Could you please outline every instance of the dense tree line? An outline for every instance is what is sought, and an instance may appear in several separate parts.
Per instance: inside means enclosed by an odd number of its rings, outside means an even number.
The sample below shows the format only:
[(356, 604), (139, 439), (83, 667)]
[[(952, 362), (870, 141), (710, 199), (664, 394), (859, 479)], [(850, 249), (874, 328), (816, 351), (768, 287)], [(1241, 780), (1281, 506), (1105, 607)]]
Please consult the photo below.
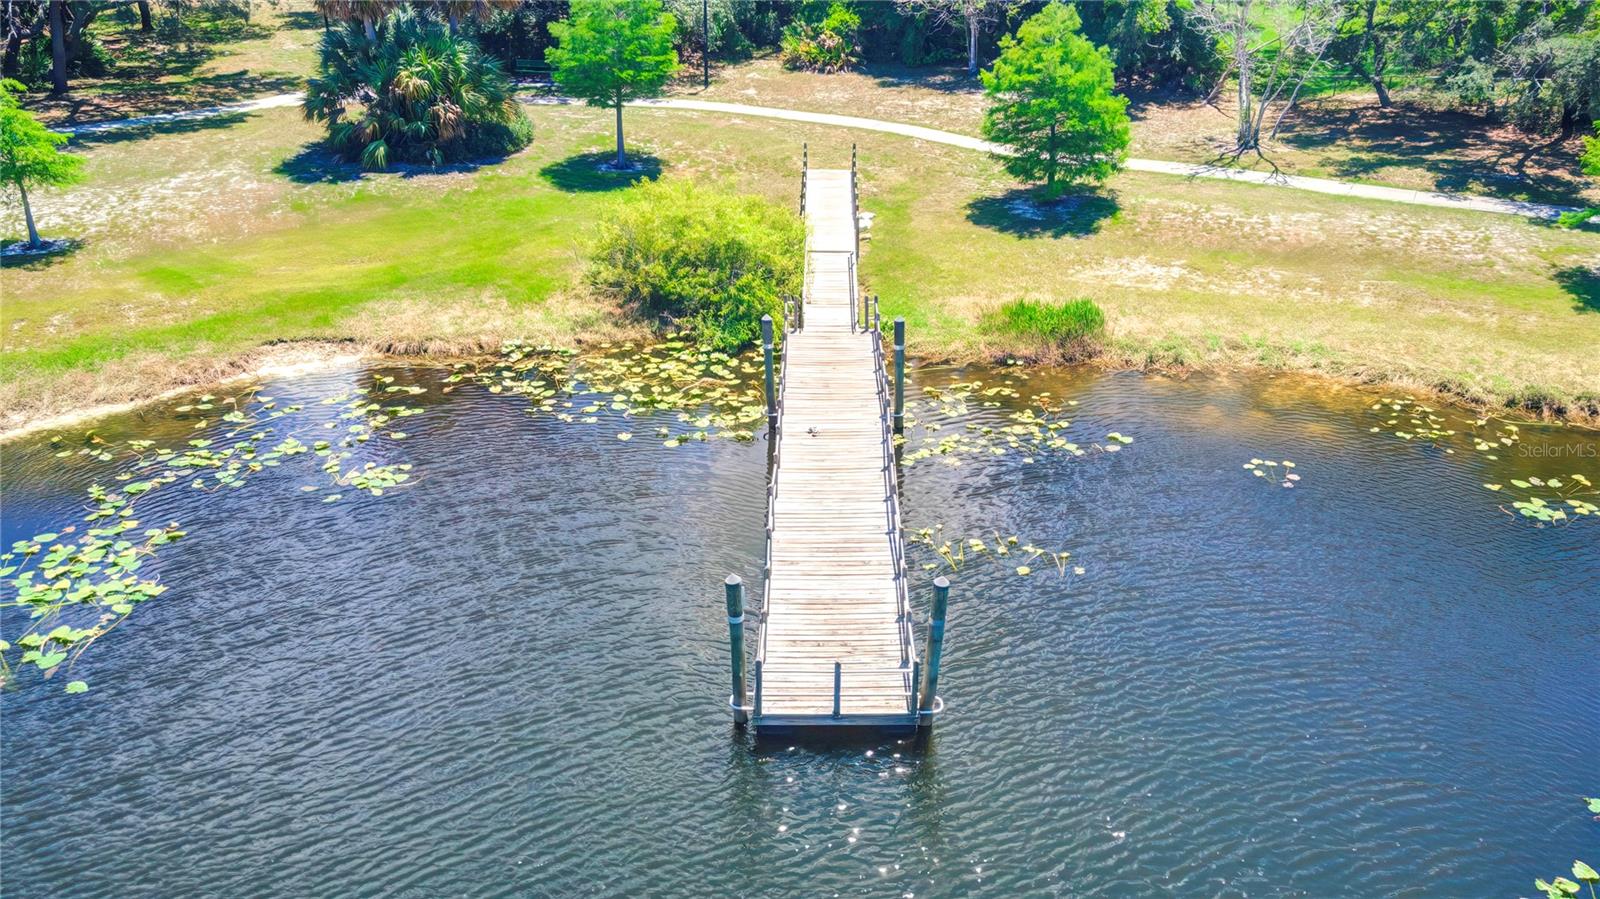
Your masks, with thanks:
[[(1366, 86), (1378, 106), (1391, 105), (1393, 89), (1425, 86), (1465, 107), (1487, 112), (1532, 132), (1572, 134), (1600, 113), (1600, 8), (1594, 0), (1104, 0), (1076, 5), (1084, 38), (1109, 51), (1118, 87), (1124, 91), (1184, 92), (1232, 97), (1241, 115), (1240, 150), (1252, 149), (1293, 100), (1316, 88)], [(971, 75), (997, 58), (1000, 42), (1046, 5), (1038, 0), (895, 0), (891, 2), (835, 2), (831, 0), (662, 0), (676, 24), (674, 47), (686, 68), (697, 68), (705, 50), (715, 62), (735, 61), (792, 44), (796, 63), (832, 69), (844, 65), (963, 65)], [(59, 93), (68, 90), (73, 76), (102, 74), (109, 63), (88, 27), (98, 17), (114, 11), (117, 26), (144, 33), (196, 6), (193, 0), (0, 0), (4, 74)], [(567, 0), (455, 0), (415, 4), (414, 15), (448, 22), (452, 34), (459, 29), (508, 69), (542, 62), (553, 41), (551, 26), (569, 17)], [(317, 4), (328, 22), (355, 21), (370, 35), (396, 3), (381, 0), (326, 0)], [(206, 2), (213, 15), (230, 5)], [(235, 3), (236, 14), (248, 15), (248, 5)]]
[[(1495, 115), (1529, 131), (1569, 134), (1600, 114), (1600, 5), (1593, 0), (1107, 0), (1076, 4), (1084, 38), (1109, 51), (1118, 87), (1125, 91), (1204, 94), (1225, 90), (1237, 94), (1243, 60), (1254, 96), (1246, 117), (1256, 122), (1240, 146), (1249, 150), (1293, 98), (1314, 89), (1367, 87), (1377, 105), (1388, 106), (1396, 87), (1424, 87), (1465, 107)], [(692, 67), (706, 45), (714, 61), (736, 61), (783, 46), (785, 36), (806, 28), (816, 35), (843, 8), (853, 22), (848, 55), (866, 65), (964, 65), (971, 74), (994, 61), (1001, 41), (1047, 5), (1037, 0), (901, 0), (890, 2), (707, 0), (664, 0), (678, 25), (676, 44), (681, 58)], [(478, 25), (492, 53), (501, 45), (519, 54), (539, 54), (549, 44), (548, 23), (565, 18), (567, 3), (546, 0), (492, 15)]]

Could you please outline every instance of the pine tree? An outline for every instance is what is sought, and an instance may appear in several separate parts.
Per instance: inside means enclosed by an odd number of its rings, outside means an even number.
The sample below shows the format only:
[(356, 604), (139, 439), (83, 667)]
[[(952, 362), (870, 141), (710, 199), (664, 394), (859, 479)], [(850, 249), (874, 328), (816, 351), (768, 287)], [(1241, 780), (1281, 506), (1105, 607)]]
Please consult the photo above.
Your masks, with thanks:
[(1080, 19), (1073, 7), (1054, 1), (1021, 25), (1016, 36), (1003, 39), (1000, 56), (981, 78), (991, 102), (983, 121), (983, 135), (1014, 150), (1003, 161), (1008, 172), (1023, 180), (1044, 182), (1048, 196), (1057, 196), (1067, 184), (1083, 181), (1102, 181), (1120, 168), (1131, 140), (1126, 98), (1114, 93), (1113, 67), (1108, 51), (1096, 47), (1079, 33)]

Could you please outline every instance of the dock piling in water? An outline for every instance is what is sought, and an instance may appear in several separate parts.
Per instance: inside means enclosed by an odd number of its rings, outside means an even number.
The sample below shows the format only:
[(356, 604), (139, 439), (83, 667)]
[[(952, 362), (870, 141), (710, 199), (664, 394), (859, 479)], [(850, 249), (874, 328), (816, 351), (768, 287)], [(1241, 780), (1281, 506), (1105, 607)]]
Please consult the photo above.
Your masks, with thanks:
[(731, 574), (725, 581), (726, 607), (729, 629), (732, 675), (732, 691), (730, 700), (736, 725), (743, 727), (748, 720), (744, 668), (744, 590), (741, 577)]
[(752, 711), (755, 717), (759, 718), (762, 713), (763, 677), (763, 662), (759, 657), (754, 664), (754, 694)]
[(940, 668), (949, 590), (949, 580), (942, 576), (934, 581), (934, 597), (926, 650), (926, 662), (923, 671), (925, 682), (919, 692), (919, 723), (924, 727), (931, 726), (933, 714), (937, 711), (937, 686)]
[(895, 370), (894, 385), (895, 389), (893, 414), (894, 433), (902, 433), (904, 424), (905, 341), (905, 318), (897, 316), (894, 321), (894, 362)]

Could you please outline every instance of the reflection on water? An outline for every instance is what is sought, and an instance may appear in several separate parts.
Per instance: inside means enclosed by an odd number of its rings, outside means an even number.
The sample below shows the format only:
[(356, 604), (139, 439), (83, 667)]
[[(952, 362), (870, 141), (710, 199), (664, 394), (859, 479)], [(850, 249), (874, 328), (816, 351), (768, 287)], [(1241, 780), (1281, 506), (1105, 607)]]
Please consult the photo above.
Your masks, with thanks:
[[(71, 673), (93, 687), (71, 697), (27, 668), (4, 698), (6, 892), (20, 895), (347, 894), (1015, 894), (1380, 895), (1433, 888), (1451, 895), (1508, 895), (1594, 851), (1596, 831), (1578, 801), (1598, 771), (1600, 520), (1544, 527), (1507, 515), (1484, 483), (1599, 475), (1593, 433), (1524, 424), (1519, 442), (1495, 452), (1374, 432), (1376, 395), (1293, 378), (1205, 378), (918, 368), (916, 387), (982, 382), (957, 405), (923, 404), (906, 453), (959, 432), (958, 449), (926, 455), (904, 470), (906, 526), (1072, 553), (1070, 567), (969, 552), (953, 575), (943, 717), (929, 746), (757, 747), (728, 725), (722, 577), (759, 577), (766, 459), (763, 441), (653, 439), (693, 425), (670, 412), (601, 406), (570, 421), (527, 413), (531, 398), (469, 382), (443, 394), (445, 371), (346, 371), (263, 386), (278, 408), (304, 406), (262, 441), (346, 439), (361, 421), (324, 398), (410, 386), (395, 402), (420, 411), (352, 443), (341, 468), (406, 462), (414, 477), (380, 496), (346, 488), (334, 503), (326, 455), (297, 454), (214, 493), (175, 482), (138, 499), (139, 517), (189, 531), (140, 570), (171, 588), (84, 654)], [(5, 544), (81, 518), (85, 489), (135, 465), (125, 453), (94, 459), (77, 432), (5, 448)], [(240, 427), (166, 407), (97, 424), (107, 447), (139, 438), (178, 448)], [(1242, 468), (1253, 458), (1294, 461), (1303, 480), (1284, 490)], [(918, 608), (945, 557), (921, 545), (911, 559)], [(1062, 424), (1017, 432), (1020, 409)], [(8, 609), (6, 635), (25, 625)]]

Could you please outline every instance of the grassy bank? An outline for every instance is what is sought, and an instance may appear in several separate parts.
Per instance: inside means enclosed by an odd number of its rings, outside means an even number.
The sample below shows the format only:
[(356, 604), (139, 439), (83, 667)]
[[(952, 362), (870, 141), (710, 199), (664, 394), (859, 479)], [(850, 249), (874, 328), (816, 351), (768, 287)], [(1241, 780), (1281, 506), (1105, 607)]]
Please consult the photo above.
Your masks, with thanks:
[[(1600, 388), (1600, 291), (1595, 270), (1600, 238), (1509, 218), (1143, 174), (1120, 175), (1102, 196), (1039, 208), (981, 154), (884, 135), (668, 110), (629, 111), (629, 138), (668, 178), (700, 178), (793, 203), (800, 141), (810, 141), (814, 166), (847, 165), (850, 143), (861, 145), (864, 210), (876, 214), (861, 266), (868, 289), (881, 295), (886, 314), (907, 316), (915, 354), (969, 359), (1031, 350), (984, 325), (985, 316), (1009, 300), (1090, 297), (1106, 311), (1106, 358), (1113, 363), (1171, 366), (1266, 366), (1444, 390), (1493, 405), (1537, 395), (1587, 418)], [(611, 136), (606, 113), (579, 108), (535, 107), (536, 144), (515, 158), (474, 171), (361, 175), (307, 148), (317, 133), (291, 110), (268, 110), (212, 124), (133, 134), (87, 148), (87, 183), (36, 198), (41, 228), (84, 241), (75, 253), (4, 270), (0, 391), (6, 427), (85, 405), (134, 399), (235, 369), (273, 343), (330, 340), (342, 349), (447, 353), (476, 351), (513, 336), (563, 341), (639, 328), (575, 288), (584, 236), (619, 184), (593, 171)], [(5, 209), (5, 231), (21, 228), (13, 205)]]

